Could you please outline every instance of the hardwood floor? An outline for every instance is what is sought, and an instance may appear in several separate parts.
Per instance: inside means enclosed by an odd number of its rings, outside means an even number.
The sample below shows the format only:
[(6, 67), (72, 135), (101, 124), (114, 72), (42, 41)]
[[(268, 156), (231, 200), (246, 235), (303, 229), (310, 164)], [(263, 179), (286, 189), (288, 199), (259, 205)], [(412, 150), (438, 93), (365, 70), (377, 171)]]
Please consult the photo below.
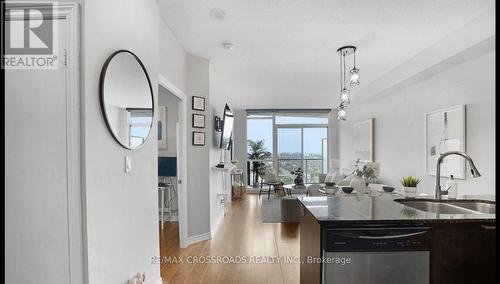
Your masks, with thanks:
[[(183, 257), (184, 263), (161, 263), (161, 275), (164, 283), (299, 283), (299, 264), (280, 261), (271, 261), (271, 263), (262, 263), (263, 257), (285, 257), (298, 258), (300, 254), (299, 241), (299, 223), (261, 223), (261, 202), (256, 194), (248, 194), (244, 200), (234, 200), (228, 207), (227, 215), (221, 222), (220, 226), (213, 239), (194, 244), (184, 249), (179, 249), (178, 223), (166, 223), (163, 232), (160, 228), (160, 254), (162, 258), (169, 257)], [(185, 263), (189, 256), (192, 260), (194, 256), (210, 257), (237, 256), (245, 257), (249, 262), (252, 255), (258, 263), (244, 264), (226, 263), (217, 264), (195, 263)]]

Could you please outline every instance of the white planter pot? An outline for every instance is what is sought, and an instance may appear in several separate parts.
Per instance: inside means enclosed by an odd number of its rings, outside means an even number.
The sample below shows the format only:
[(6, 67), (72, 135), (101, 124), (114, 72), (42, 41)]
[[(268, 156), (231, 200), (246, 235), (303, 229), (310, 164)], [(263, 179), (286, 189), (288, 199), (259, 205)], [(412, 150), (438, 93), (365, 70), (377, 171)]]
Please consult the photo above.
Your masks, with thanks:
[(415, 198), (416, 196), (417, 188), (415, 187), (403, 187), (404, 196), (407, 198)]
[(367, 193), (367, 190), (366, 181), (362, 178), (358, 176), (354, 176), (351, 180), (350, 182), (350, 186), (352, 187), (354, 191), (356, 191), (361, 194)]

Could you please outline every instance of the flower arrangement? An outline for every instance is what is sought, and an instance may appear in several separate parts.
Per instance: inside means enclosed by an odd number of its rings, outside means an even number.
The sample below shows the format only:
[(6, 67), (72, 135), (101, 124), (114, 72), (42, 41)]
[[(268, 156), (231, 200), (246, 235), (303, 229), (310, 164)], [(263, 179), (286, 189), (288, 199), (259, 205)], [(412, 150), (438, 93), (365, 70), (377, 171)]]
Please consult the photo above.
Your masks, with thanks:
[(301, 168), (299, 167), (300, 168), (296, 168), (290, 173), (296, 176), (301, 176), (301, 177), (303, 176), (303, 172)]
[(359, 158), (355, 160), (354, 161), (354, 168), (353, 174), (364, 179), (366, 182), (371, 183), (375, 183), (377, 180), (378, 170), (375, 163), (369, 163), (363, 164), (361, 163)]
[(304, 184), (303, 177), (303, 170), (299, 167), (300, 168), (296, 168), (290, 173), (296, 176), (294, 180), (294, 183), (297, 185), (302, 185)]

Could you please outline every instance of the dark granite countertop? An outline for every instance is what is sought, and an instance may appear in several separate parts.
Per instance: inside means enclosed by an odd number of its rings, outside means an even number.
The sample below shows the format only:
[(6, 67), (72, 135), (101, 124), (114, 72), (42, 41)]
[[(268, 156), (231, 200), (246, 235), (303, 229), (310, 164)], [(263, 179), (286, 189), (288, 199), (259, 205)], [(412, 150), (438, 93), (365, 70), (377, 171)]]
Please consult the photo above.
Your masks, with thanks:
[[(345, 194), (338, 196), (324, 196), (298, 197), (299, 202), (312, 214), (319, 223), (363, 222), (366, 221), (375, 222), (398, 221), (418, 222), (453, 221), (468, 221), (495, 220), (495, 214), (440, 214), (423, 211), (404, 205), (396, 201), (405, 198), (397, 193), (382, 193), (377, 196), (373, 197), (366, 195)], [(495, 201), (495, 196), (472, 196), (468, 195), (458, 199), (477, 200), (486, 200)], [(430, 198), (422, 196), (412, 200), (426, 199)]]

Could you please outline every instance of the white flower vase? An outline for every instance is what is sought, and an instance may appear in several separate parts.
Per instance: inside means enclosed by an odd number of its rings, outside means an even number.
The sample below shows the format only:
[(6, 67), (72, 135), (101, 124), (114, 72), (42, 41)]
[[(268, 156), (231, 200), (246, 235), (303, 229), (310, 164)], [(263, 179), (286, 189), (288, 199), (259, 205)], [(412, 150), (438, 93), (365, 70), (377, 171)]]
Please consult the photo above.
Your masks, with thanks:
[(415, 187), (407, 187), (403, 186), (403, 190), (405, 198), (415, 198), (416, 196), (417, 188)]
[(354, 191), (356, 191), (361, 194), (367, 193), (367, 190), (366, 181), (362, 178), (358, 176), (354, 176), (351, 180), (349, 185), (353, 188)]

